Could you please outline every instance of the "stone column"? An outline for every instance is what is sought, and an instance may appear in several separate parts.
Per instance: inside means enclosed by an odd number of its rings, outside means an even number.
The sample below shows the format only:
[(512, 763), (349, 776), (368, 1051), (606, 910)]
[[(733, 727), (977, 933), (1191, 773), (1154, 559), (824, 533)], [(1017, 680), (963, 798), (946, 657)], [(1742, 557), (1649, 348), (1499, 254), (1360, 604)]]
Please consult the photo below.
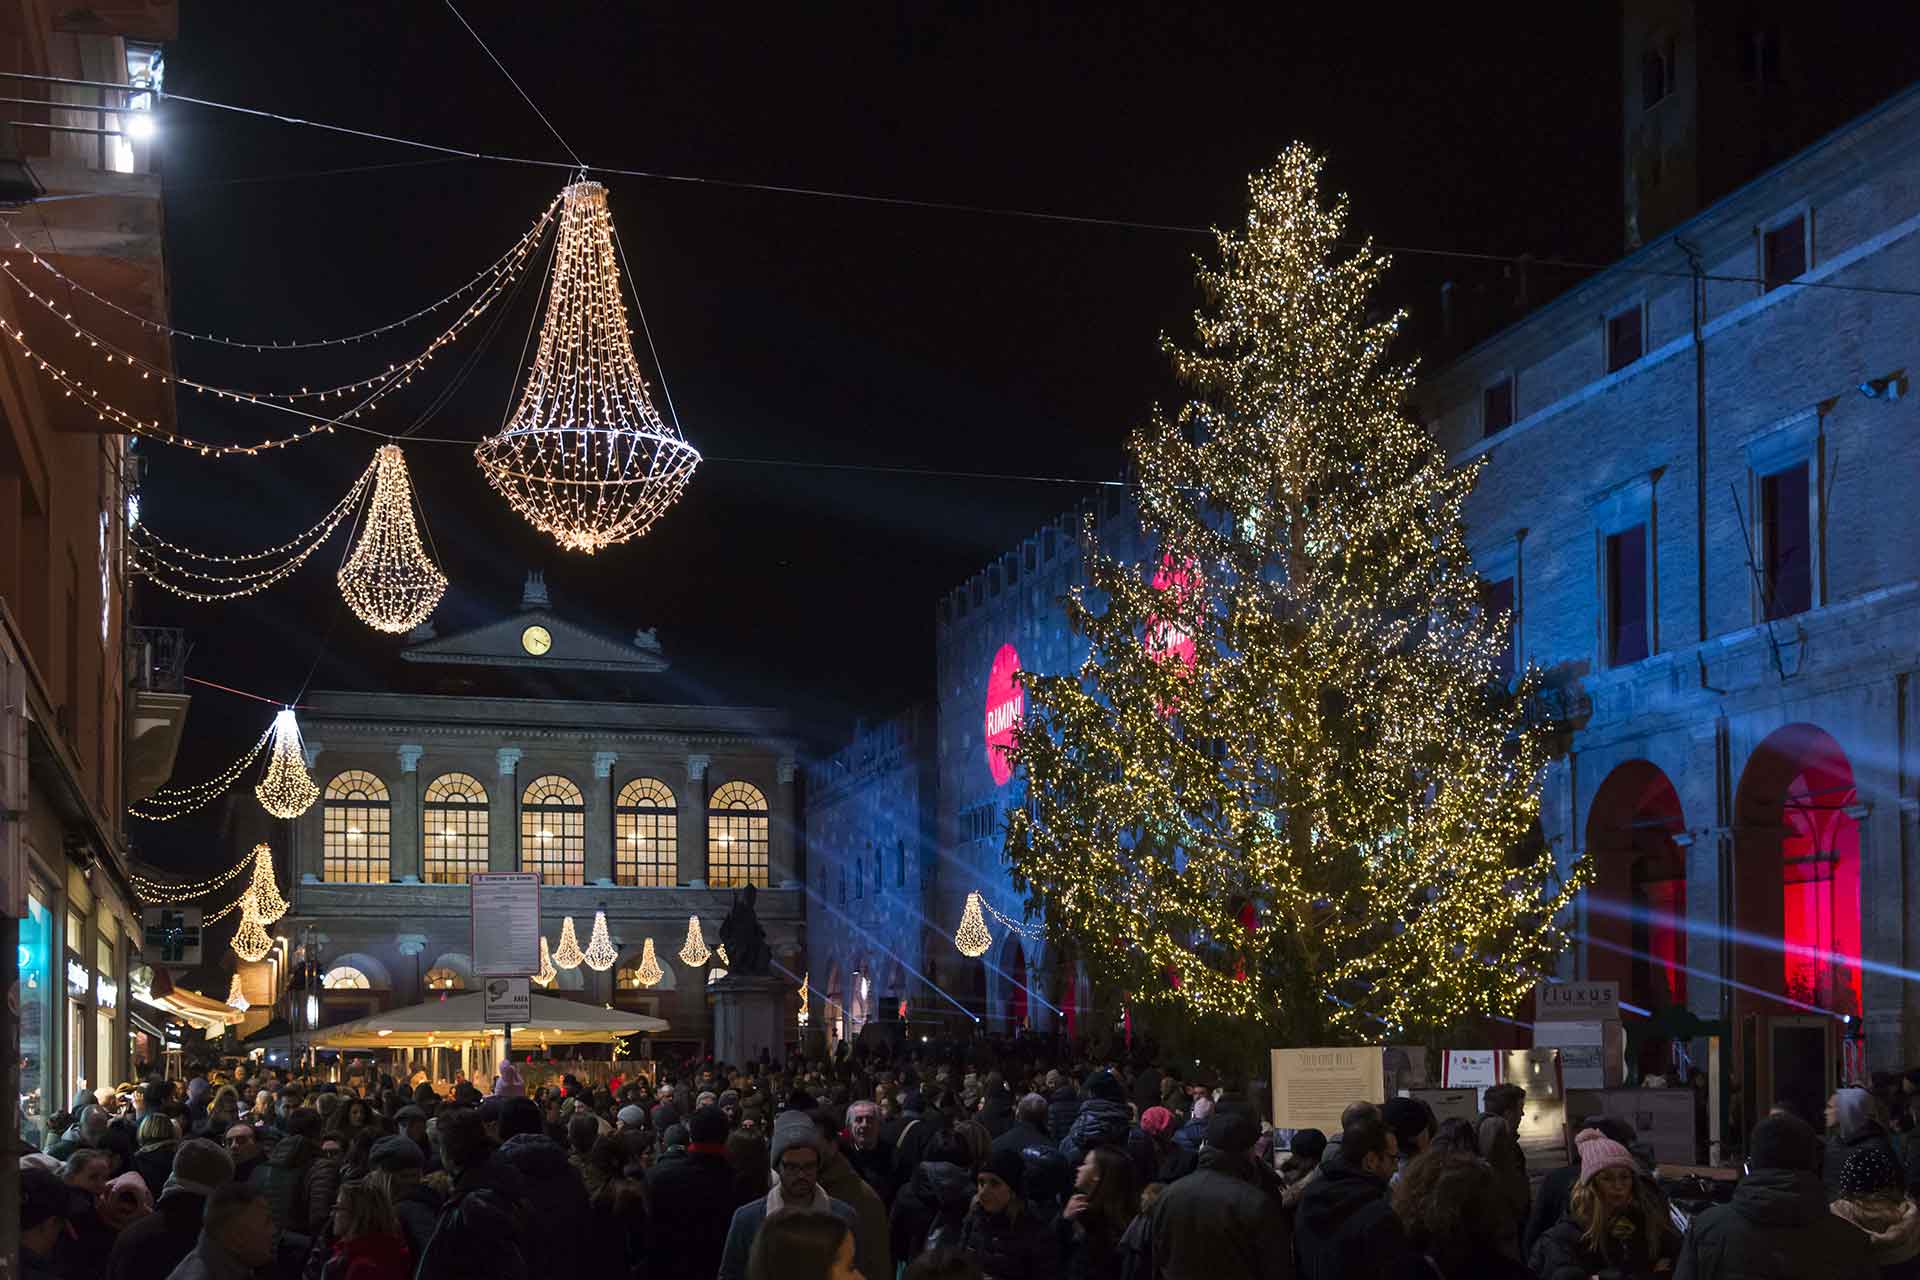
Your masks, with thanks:
[(707, 882), (707, 777), (711, 759), (702, 753), (687, 756), (687, 782), (679, 808), (677, 865), (680, 884), (696, 887), (705, 887)]
[[(782, 758), (777, 765), (777, 793), (772, 803), (769, 825), (769, 886), (776, 888), (800, 888), (795, 850), (797, 838), (796, 763), (793, 758)], [(875, 893), (879, 892), (881, 885), (875, 884)]]
[(517, 767), (523, 753), (519, 748), (507, 747), (498, 749), (496, 753), (498, 778), (495, 786), (489, 790), (489, 869), (496, 872), (509, 872), (518, 870), (519, 822), (519, 790), (517, 780)]
[(417, 767), (424, 750), (421, 745), (404, 744), (396, 748), (400, 773), (391, 791), (390, 820), (390, 849), (391, 879), (410, 884), (420, 883), (423, 874), (423, 833), (420, 780)]
[[(294, 820), (292, 834), (297, 862), (289, 866), (290, 878), (320, 880), (324, 873), (324, 798), (309, 807), (307, 811)], [(320, 742), (309, 739), (303, 741), (304, 763), (309, 773), (313, 775), (324, 748)], [(327, 779), (315, 775), (315, 785), (324, 791)]]
[(611, 775), (619, 755), (610, 751), (600, 751), (592, 756), (593, 782), (586, 794), (584, 878), (586, 884), (612, 884), (614, 875), (613, 825), (612, 812), (613, 801)]
[[(1904, 980), (1894, 975), (1903, 957), (1905, 925), (1904, 895), (1891, 887), (1905, 883), (1899, 867), (1900, 848), (1896, 829), (1891, 838), (1879, 829), (1889, 807), (1855, 803), (1844, 812), (1858, 824), (1859, 868), (1862, 891), (1862, 957), (1877, 967), (1862, 966), (1862, 1004), (1869, 1070), (1899, 1071), (1905, 1068)], [(1868, 886), (1889, 886), (1886, 891), (1874, 892)]]

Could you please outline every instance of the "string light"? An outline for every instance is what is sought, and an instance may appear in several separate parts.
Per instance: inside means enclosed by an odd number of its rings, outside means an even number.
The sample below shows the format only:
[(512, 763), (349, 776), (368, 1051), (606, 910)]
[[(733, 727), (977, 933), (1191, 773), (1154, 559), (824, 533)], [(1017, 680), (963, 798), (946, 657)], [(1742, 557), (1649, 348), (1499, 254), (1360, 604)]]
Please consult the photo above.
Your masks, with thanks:
[(251, 1008), (250, 1003), (244, 993), (241, 976), (236, 972), (232, 978), (226, 1002), (230, 1007), (242, 1012)]
[(559, 942), (552, 954), (552, 962), (559, 970), (572, 970), (578, 968), (585, 958), (578, 945), (573, 919), (570, 915), (564, 918)]
[(654, 941), (650, 936), (644, 940), (641, 961), (634, 975), (642, 988), (652, 988), (663, 979), (664, 973), (657, 960)]
[(533, 980), (544, 988), (551, 987), (557, 978), (557, 971), (553, 963), (547, 939), (542, 935), (540, 939), (540, 968)]
[[(1527, 672), (1508, 690), (1500, 664), (1505, 622), (1484, 611), (1462, 516), (1481, 464), (1459, 468), (1408, 411), (1413, 372), (1390, 356), (1399, 319), (1373, 317), (1369, 299), (1387, 264), (1369, 248), (1345, 252), (1346, 203), (1320, 196), (1321, 159), (1297, 145), (1251, 181), (1245, 226), (1218, 233), (1218, 262), (1203, 268), (1196, 341), (1169, 351), (1190, 399), (1132, 432), (1128, 447), (1147, 562), (1125, 562), (1089, 546), (1088, 584), (1069, 595), (1068, 616), (1088, 655), (1076, 671), (1022, 675), (1028, 718), (1016, 728), (1012, 762), (1024, 776), (1027, 802), (1008, 813), (1005, 854), (1050, 925), (1132, 1003), (1253, 1028), (1270, 1044), (1442, 1036), (1470, 1017), (1510, 1014), (1566, 945), (1561, 926), (1589, 872), (1582, 861), (1564, 875), (1535, 833), (1549, 730), (1526, 716), (1539, 676)], [(1188, 571), (1179, 590), (1155, 569), (1171, 563)], [(984, 926), (960, 943), (969, 954), (986, 945)], [(1178, 634), (1178, 662), (1163, 639)]]
[(350, 608), (366, 624), (384, 633), (403, 634), (426, 621), (444, 593), (449, 581), (424, 550), (415, 521), (411, 487), (401, 449), (391, 443), (376, 450), (374, 486), (365, 526), (349, 557), (336, 574), (339, 587)]
[(982, 917), (982, 895), (977, 891), (971, 891), (967, 897), (961, 921), (954, 937), (956, 948), (966, 957), (977, 958), (985, 954), (992, 944), (993, 939)]
[(250, 963), (260, 961), (271, 951), (273, 944), (271, 937), (266, 933), (257, 914), (252, 911), (250, 903), (244, 911), (241, 925), (230, 944), (231, 948), (241, 959)]
[(998, 910), (985, 896), (976, 892), (975, 896), (979, 898), (984, 909), (995, 921), (1020, 937), (1030, 940), (1039, 939), (1045, 937), (1045, 927), (1025, 921), (1017, 921)]
[[(138, 803), (126, 806), (130, 816), (152, 821), (171, 821), (193, 812), (227, 791), (244, 774), (271, 739), (273, 731), (271, 725), (246, 754), (214, 778), (179, 788), (163, 788)], [(203, 896), (204, 891), (184, 893), (182, 897), (155, 897), (148, 900), (160, 903), (182, 900), (186, 897)], [(173, 892), (180, 887), (152, 881), (157, 893)], [(243, 862), (218, 879), (213, 888), (245, 866)]]
[(600, 183), (582, 180), (565, 187), (549, 286), (549, 304), (519, 404), (505, 428), (478, 445), (474, 454), (489, 482), (525, 520), (570, 550), (589, 552), (642, 535), (668, 509), (688, 482), (701, 456), (656, 411), (635, 358), (617, 269), (606, 193)]
[(596, 911), (588, 946), (581, 957), (586, 965), (596, 971), (603, 972), (609, 969), (617, 962), (618, 956), (610, 941), (606, 912), (602, 908)]
[[(142, 329), (176, 338), (259, 352), (304, 350), (333, 346), (342, 346), (369, 340), (400, 329), (456, 301), (499, 272), (539, 241), (559, 202), (557, 197), (513, 246), (469, 280), (440, 299), (397, 320), (370, 329), (336, 338), (261, 342), (232, 339), (178, 328), (151, 320), (67, 276), (16, 238), (13, 250), (29, 254), (30, 260), (68, 288), (141, 325)], [(15, 234), (11, 222), (0, 217), (0, 226), (10, 236)]]
[(704, 941), (701, 926), (697, 915), (690, 915), (686, 937), (679, 952), (679, 958), (688, 966), (698, 968), (706, 963), (711, 954)]
[(292, 820), (305, 812), (319, 796), (319, 791), (306, 770), (302, 738), (293, 710), (286, 708), (277, 713), (274, 724), (272, 749), (265, 774), (255, 789), (256, 796), (263, 808), (276, 817)]
[(798, 992), (799, 1008), (797, 1019), (797, 1025), (801, 1027), (809, 1026), (810, 1016), (810, 974), (803, 974), (803, 980)]

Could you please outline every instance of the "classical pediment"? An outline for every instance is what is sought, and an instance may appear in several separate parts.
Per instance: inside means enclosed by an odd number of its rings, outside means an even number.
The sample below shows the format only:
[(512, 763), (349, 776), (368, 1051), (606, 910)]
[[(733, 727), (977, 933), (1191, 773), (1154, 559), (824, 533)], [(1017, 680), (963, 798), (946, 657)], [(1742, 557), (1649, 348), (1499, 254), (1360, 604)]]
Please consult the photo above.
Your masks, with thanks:
[(624, 645), (569, 621), (546, 609), (534, 608), (483, 626), (445, 636), (421, 635), (400, 652), (403, 659), (410, 662), (507, 668), (613, 672), (645, 674), (667, 671), (669, 664), (651, 632), (642, 631)]

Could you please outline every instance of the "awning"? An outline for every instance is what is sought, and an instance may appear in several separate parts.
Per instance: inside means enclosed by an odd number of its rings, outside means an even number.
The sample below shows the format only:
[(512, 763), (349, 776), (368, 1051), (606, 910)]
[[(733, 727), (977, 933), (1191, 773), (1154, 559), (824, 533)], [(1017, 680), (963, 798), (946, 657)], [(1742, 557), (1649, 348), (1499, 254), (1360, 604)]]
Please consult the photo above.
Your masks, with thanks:
[(129, 1021), (135, 1029), (160, 1039), (164, 1040), (164, 1033), (156, 1023), (142, 1015), (137, 1009), (130, 1006), (128, 1012)]
[(147, 998), (147, 1003), (160, 1010), (176, 1017), (203, 1031), (216, 1033), (243, 1020), (245, 1014), (225, 1003), (180, 987), (176, 987), (164, 994), (156, 993)]
[[(504, 1028), (483, 1021), (484, 993), (476, 992), (423, 1002), (315, 1031), (310, 1043), (323, 1048), (458, 1047), (499, 1034)], [(606, 1043), (637, 1033), (657, 1033), (670, 1029), (663, 1019), (533, 993), (530, 1003), (530, 1023), (512, 1028), (516, 1040), (543, 1045)]]

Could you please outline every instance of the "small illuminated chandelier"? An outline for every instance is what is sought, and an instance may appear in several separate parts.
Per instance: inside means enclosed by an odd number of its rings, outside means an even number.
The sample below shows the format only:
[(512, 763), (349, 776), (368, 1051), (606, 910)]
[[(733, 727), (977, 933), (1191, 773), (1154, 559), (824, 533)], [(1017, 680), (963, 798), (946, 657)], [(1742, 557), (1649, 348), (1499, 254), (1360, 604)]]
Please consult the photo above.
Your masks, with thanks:
[(247, 892), (255, 915), (264, 926), (283, 918), (290, 906), (277, 889), (270, 846), (263, 843), (255, 846), (253, 852), (253, 872)]
[(319, 791), (306, 771), (301, 734), (292, 708), (285, 708), (277, 713), (273, 728), (269, 762), (265, 774), (255, 789), (257, 798), (264, 809), (275, 817), (292, 820), (305, 812), (319, 796)]
[(426, 621), (444, 594), (449, 580), (423, 548), (414, 510), (413, 493), (402, 452), (397, 445), (387, 444), (376, 450), (374, 490), (359, 539), (337, 573), (337, 582), (347, 604), (364, 623), (384, 633), (403, 634)]
[(552, 952), (552, 961), (557, 968), (563, 970), (572, 970), (580, 966), (585, 958), (578, 945), (575, 927), (571, 915), (564, 918), (559, 942)]
[(686, 964), (693, 967), (698, 967), (705, 964), (711, 954), (704, 941), (701, 926), (697, 915), (690, 915), (687, 933), (678, 957)]
[(680, 495), (702, 457), (655, 408), (633, 351), (606, 194), (602, 184), (582, 179), (566, 187), (549, 282), (549, 302), (518, 406), (504, 428), (479, 443), (474, 455), (488, 481), (523, 518), (567, 549), (590, 553), (644, 534)]
[(587, 966), (596, 971), (605, 972), (617, 962), (618, 955), (610, 940), (605, 909), (602, 907), (596, 911), (589, 944), (582, 957)]
[(982, 899), (978, 891), (971, 891), (968, 895), (960, 924), (954, 937), (956, 948), (966, 957), (977, 958), (985, 954), (992, 944), (992, 936), (985, 924), (982, 912)]
[(808, 1026), (810, 1019), (810, 974), (805, 974), (799, 990), (799, 1009), (797, 1019), (797, 1025), (801, 1027)]
[(250, 1003), (244, 993), (241, 976), (237, 973), (233, 975), (226, 1003), (232, 1008), (238, 1011), (244, 1012), (250, 1009)]
[(649, 936), (644, 940), (642, 958), (635, 975), (641, 987), (650, 988), (658, 984), (665, 975), (657, 960), (653, 938)]
[(540, 938), (540, 968), (537, 974), (533, 976), (533, 980), (544, 988), (551, 987), (558, 977), (553, 963), (549, 945), (543, 934)]
[(230, 944), (231, 948), (241, 959), (251, 963), (263, 959), (272, 949), (272, 938), (266, 933), (249, 897), (243, 908), (242, 922)]

